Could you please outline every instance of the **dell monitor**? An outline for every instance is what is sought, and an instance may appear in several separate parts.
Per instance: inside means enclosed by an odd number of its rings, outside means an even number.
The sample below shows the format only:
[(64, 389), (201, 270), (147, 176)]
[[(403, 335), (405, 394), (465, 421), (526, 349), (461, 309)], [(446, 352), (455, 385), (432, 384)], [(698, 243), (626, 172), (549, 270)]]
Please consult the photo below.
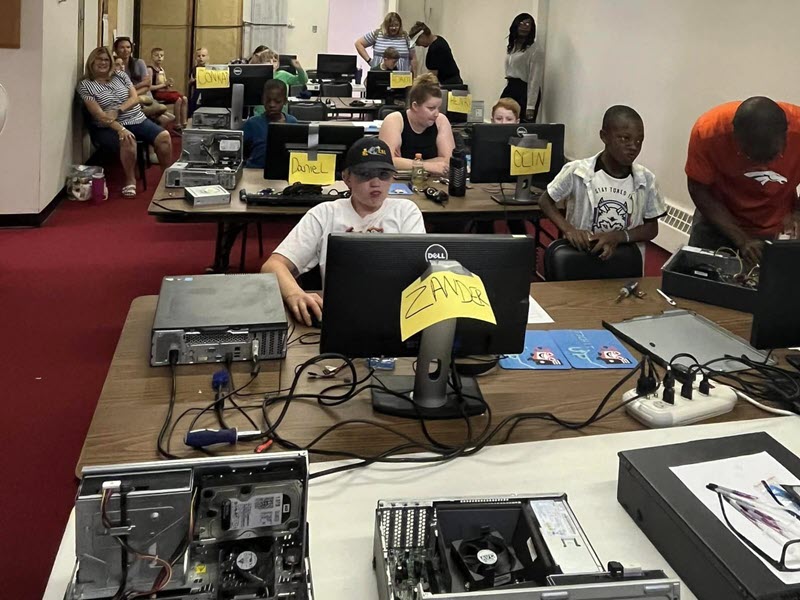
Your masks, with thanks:
[[(263, 89), (266, 81), (273, 78), (273, 65), (257, 64), (253, 65), (241, 64), (235, 65), (229, 65), (229, 80), (231, 86), (238, 83), (243, 84), (244, 90), (243, 105), (246, 107), (263, 105)], [(231, 108), (231, 93), (232, 87), (221, 89), (202, 89), (202, 106), (209, 106), (225, 108)]]
[(373, 69), (368, 72), (365, 83), (366, 98), (380, 100), (384, 100), (388, 103), (392, 103), (405, 98), (409, 88), (390, 88), (391, 71), (377, 69)]
[(321, 80), (350, 81), (356, 77), (357, 64), (355, 55), (319, 54), (317, 60), (317, 77)]
[[(394, 394), (373, 390), (373, 407), (376, 411), (403, 417), (455, 418), (484, 413), (485, 407), (477, 383), (471, 378), (461, 377), (463, 398), (446, 386), (452, 357), (523, 352), (527, 321), (531, 276), (534, 271), (534, 239), (525, 236), (453, 234), (449, 235), (365, 234), (331, 234), (328, 238), (320, 351), (338, 353), (350, 357), (418, 357), (415, 376), (380, 375), (378, 383), (391, 389)], [(464, 318), (445, 320), (402, 342), (400, 324), (401, 293), (431, 267), (450, 266), (441, 259), (455, 262), (481, 278), (498, 324)], [(413, 403), (395, 393), (408, 394), (414, 389)], [(448, 332), (434, 331), (440, 326), (453, 328)], [(434, 382), (430, 377), (432, 365), (436, 375)]]
[[(509, 204), (535, 202), (529, 191), (531, 187), (545, 188), (561, 170), (564, 164), (564, 142), (565, 128), (563, 124), (539, 124), (522, 123), (518, 124), (477, 124), (473, 125), (472, 140), (471, 169), (470, 182), (475, 183), (500, 183), (517, 182), (517, 187), (514, 196), (491, 197), (496, 201)], [(552, 144), (550, 170), (545, 173), (519, 178), (510, 174), (510, 139), (532, 134), (538, 136), (538, 140), (546, 140)]]
[(316, 149), (321, 152), (336, 153), (336, 178), (340, 179), (344, 164), (345, 155), (352, 144), (364, 136), (364, 127), (349, 125), (300, 124), (274, 123), (269, 125), (269, 133), (267, 137), (266, 160), (264, 171), (264, 179), (287, 180), (289, 175), (290, 152), (294, 151), (307, 152), (310, 146), (309, 141), (309, 134), (314, 132), (313, 126), (318, 132), (318, 141)]
[(800, 346), (800, 277), (798, 277), (800, 261), (800, 240), (765, 241), (759, 271), (759, 280), (751, 333), (751, 343), (755, 348), (764, 349), (786, 348)]

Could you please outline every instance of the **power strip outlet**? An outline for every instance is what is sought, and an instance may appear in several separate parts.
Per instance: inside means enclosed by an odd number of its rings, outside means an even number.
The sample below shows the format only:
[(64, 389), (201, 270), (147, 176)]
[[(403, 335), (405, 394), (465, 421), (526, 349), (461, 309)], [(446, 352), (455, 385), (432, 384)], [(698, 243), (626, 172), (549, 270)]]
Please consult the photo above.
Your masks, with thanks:
[[(680, 395), (681, 384), (676, 381), (674, 404), (669, 404), (662, 399), (663, 386), (654, 393), (629, 403), (626, 407), (627, 412), (638, 421), (651, 428), (661, 428), (685, 425), (694, 423), (730, 412), (734, 407), (738, 398), (734, 388), (711, 381), (710, 394), (702, 394), (698, 389), (699, 380), (693, 384), (693, 392), (691, 401)], [(626, 392), (623, 396), (623, 401), (636, 397), (636, 389)]]

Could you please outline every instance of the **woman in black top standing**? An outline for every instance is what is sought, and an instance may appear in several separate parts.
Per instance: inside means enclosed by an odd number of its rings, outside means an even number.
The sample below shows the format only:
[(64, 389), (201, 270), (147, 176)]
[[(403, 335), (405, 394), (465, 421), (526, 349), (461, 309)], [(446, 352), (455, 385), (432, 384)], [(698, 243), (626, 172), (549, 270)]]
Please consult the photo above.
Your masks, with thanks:
[(416, 37), (415, 45), (427, 48), (425, 64), (429, 72), (436, 76), (442, 85), (454, 85), (463, 83), (459, 69), (454, 59), (451, 48), (444, 38), (434, 34), (426, 24), (418, 21), (412, 27), (409, 32), (409, 36), (412, 40)]
[(539, 109), (541, 98), (541, 88), (543, 68), (543, 54), (535, 42), (536, 34), (536, 25), (533, 16), (527, 13), (521, 13), (515, 17), (510, 26), (505, 64), (505, 75), (507, 84), (500, 96), (514, 99), (518, 102), (524, 113), (526, 120), (535, 121)]
[(445, 115), (439, 112), (442, 102), (442, 92), (437, 79), (434, 75), (428, 73), (416, 79), (409, 94), (409, 109), (391, 113), (384, 119), (378, 137), (386, 143), (392, 151), (395, 168), (402, 170), (411, 170), (415, 154), (421, 154), (427, 172), (436, 176), (445, 176), (448, 172), (450, 158), (455, 146), (451, 126)]

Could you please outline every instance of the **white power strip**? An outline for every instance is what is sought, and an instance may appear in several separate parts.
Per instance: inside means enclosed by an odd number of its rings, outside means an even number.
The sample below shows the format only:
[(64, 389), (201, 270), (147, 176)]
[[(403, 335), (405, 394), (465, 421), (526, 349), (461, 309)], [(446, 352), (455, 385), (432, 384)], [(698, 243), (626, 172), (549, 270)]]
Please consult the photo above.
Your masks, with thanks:
[[(629, 403), (626, 407), (627, 412), (642, 424), (652, 428), (659, 428), (685, 425), (697, 422), (730, 412), (734, 407), (738, 399), (735, 390), (728, 386), (714, 382), (710, 382), (711, 388), (708, 395), (700, 393), (698, 389), (699, 380), (693, 384), (693, 392), (691, 401), (680, 395), (681, 385), (680, 381), (675, 383), (674, 405), (664, 402), (662, 397), (663, 387), (659, 387), (654, 393)], [(623, 401), (627, 401), (636, 396), (636, 389), (626, 392), (623, 396)]]

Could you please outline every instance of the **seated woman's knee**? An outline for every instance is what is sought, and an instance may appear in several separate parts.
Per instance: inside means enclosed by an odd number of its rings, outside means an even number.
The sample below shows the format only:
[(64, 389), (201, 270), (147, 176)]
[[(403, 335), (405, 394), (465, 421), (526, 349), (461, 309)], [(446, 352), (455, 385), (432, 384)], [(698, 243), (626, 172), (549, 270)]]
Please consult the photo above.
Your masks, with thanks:
[(171, 139), (168, 131), (164, 130), (157, 135), (155, 141), (156, 145), (162, 146), (167, 148), (171, 147)]

